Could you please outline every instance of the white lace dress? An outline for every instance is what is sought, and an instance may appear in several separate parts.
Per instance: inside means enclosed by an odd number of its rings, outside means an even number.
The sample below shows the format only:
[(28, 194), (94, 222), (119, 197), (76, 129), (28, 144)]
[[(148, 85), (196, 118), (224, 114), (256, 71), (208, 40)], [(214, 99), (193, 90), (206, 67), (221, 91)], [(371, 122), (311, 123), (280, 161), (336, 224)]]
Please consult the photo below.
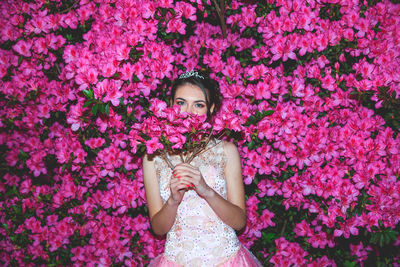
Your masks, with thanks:
[[(164, 253), (151, 262), (149, 266), (188, 266), (192, 267), (201, 266), (261, 266), (250, 252), (241, 245), (237, 237), (234, 229), (224, 223), (215, 213), (204, 199), (197, 195), (194, 190), (189, 190), (185, 194), (179, 206), (174, 224), (167, 235)], [(226, 161), (226, 157), (224, 151), (223, 141), (217, 141), (217, 143), (209, 143), (209, 149), (194, 158), (190, 164), (199, 168), (207, 184), (211, 187), (226, 200), (226, 185), (224, 171)], [(170, 196), (170, 189), (169, 187), (172, 171), (164, 160), (159, 157), (155, 157), (155, 166), (160, 189), (160, 194), (164, 204)], [(240, 254), (244, 260), (252, 262), (250, 265), (225, 265), (235, 259)], [(180, 157), (169, 157), (170, 161), (175, 165), (181, 162)]]

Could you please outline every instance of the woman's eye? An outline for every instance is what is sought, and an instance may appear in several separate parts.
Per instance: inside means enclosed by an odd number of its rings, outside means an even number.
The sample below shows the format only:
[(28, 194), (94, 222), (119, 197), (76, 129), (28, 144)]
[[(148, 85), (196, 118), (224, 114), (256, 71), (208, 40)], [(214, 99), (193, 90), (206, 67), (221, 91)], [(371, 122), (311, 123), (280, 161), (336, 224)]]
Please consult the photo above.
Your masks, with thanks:
[(177, 101), (176, 104), (179, 105), (184, 105), (184, 101)]
[(198, 108), (204, 108), (205, 107), (204, 104), (197, 103), (195, 106)]

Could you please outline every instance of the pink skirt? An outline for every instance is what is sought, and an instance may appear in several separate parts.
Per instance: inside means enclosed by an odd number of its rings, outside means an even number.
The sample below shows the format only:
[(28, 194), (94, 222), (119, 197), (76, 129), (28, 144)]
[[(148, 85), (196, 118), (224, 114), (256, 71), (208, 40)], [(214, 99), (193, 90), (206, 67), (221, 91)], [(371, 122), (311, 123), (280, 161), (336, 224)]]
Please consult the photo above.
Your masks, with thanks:
[[(261, 263), (257, 260), (255, 256), (246, 248), (242, 245), (241, 247), (235, 256), (226, 262), (220, 265), (217, 266), (219, 267), (262, 267)], [(165, 254), (161, 254), (152, 260), (148, 266), (149, 267), (183, 267), (168, 259), (163, 255)]]

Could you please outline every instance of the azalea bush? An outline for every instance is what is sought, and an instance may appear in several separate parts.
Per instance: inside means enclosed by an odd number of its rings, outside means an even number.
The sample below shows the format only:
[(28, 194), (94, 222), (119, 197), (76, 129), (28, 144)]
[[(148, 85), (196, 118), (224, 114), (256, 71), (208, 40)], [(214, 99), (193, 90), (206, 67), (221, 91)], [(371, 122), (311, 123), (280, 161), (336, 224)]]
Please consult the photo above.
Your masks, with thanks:
[(266, 265), (286, 266), (295, 265), (335, 266), (378, 265), (400, 266), (400, 234), (400, 138), (398, 134), (400, 126), (400, 4), (388, 1), (315, 1), (311, 0), (225, 1), (196, 0), (186, 1), (138, 1), (126, 0), (38, 1), (8, 0), (0, 3), (0, 106), (1, 177), (0, 182), (0, 264), (5, 265), (32, 265), (143, 266), (163, 251), (164, 239), (151, 233), (146, 205), (141, 166), (142, 155), (151, 148), (133, 130), (150, 133), (145, 127), (152, 101), (167, 101), (171, 81), (187, 70), (198, 69), (209, 73), (219, 82), (225, 101), (214, 123), (227, 133), (223, 138), (237, 144), (241, 157), (246, 193), (247, 227), (239, 233), (240, 240)]

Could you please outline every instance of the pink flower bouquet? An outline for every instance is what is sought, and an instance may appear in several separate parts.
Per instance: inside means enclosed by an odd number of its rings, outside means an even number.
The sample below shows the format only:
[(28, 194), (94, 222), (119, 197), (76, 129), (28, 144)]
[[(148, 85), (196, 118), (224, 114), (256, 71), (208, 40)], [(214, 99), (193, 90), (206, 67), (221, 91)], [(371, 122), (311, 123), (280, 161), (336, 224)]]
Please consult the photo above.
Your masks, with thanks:
[(220, 132), (214, 130), (212, 126), (207, 120), (207, 116), (183, 112), (181, 114), (179, 106), (168, 107), (166, 103), (160, 100), (156, 99), (151, 102), (149, 110), (150, 116), (146, 118), (143, 122), (134, 124), (130, 133), (130, 140), (134, 151), (136, 151), (138, 146), (145, 150), (148, 155), (157, 153), (164, 158), (170, 167), (175, 168), (168, 159), (167, 154), (179, 154), (181, 158), (182, 162), (188, 163), (206, 148), (213, 136), (217, 138), (221, 136)]

